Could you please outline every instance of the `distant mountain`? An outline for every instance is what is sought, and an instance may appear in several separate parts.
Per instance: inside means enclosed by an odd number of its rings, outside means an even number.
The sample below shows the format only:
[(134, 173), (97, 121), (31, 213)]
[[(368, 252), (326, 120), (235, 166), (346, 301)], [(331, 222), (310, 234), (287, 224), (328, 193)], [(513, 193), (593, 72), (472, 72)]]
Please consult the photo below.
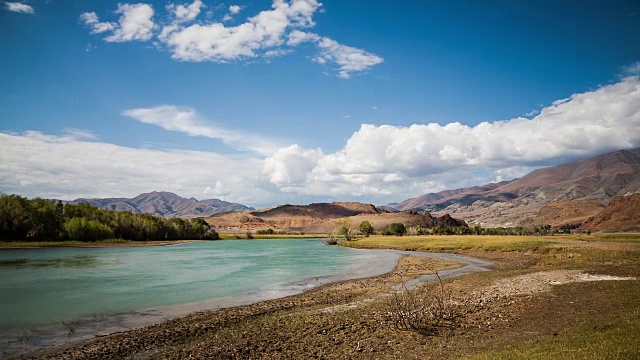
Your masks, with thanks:
[(393, 207), (399, 210), (419, 209), (431, 211), (435, 214), (450, 213), (469, 222), (480, 223), (487, 226), (513, 226), (536, 217), (544, 205), (561, 200), (585, 200), (607, 205), (613, 196), (625, 196), (640, 192), (640, 148), (631, 150), (623, 150), (609, 153), (581, 161), (536, 170), (525, 176), (516, 180), (470, 188), (445, 191), (426, 195), (403, 201)]
[(145, 213), (165, 218), (178, 217), (183, 218), (206, 217), (216, 214), (227, 212), (238, 211), (253, 210), (254, 209), (241, 204), (228, 202), (216, 199), (198, 200), (194, 198), (185, 198), (170, 192), (155, 192), (144, 193), (132, 198), (118, 198), (90, 199), (82, 198), (71, 201), (71, 203), (87, 203), (94, 206), (105, 209), (121, 211), (128, 211), (134, 213)]
[(381, 230), (393, 223), (398, 222), (410, 226), (418, 226), (430, 228), (437, 225), (456, 226), (467, 225), (464, 221), (458, 220), (446, 215), (439, 217), (433, 217), (427, 212), (410, 211), (402, 212), (395, 211), (391, 212), (370, 204), (354, 202), (336, 202), (332, 203), (315, 203), (308, 205), (285, 205), (252, 211), (218, 214), (205, 219), (209, 224), (218, 228), (241, 230), (259, 230), (271, 228), (278, 231), (296, 231), (308, 233), (330, 233), (336, 226), (336, 221), (344, 218), (348, 219), (353, 229), (357, 229), (360, 223), (367, 221), (377, 230)]

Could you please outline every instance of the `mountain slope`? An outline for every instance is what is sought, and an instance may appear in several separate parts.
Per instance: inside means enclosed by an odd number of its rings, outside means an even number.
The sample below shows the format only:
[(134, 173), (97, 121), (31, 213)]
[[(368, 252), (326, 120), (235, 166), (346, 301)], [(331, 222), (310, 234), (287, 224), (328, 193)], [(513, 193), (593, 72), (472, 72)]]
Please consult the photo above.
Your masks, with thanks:
[(604, 231), (627, 232), (636, 232), (640, 231), (640, 192), (632, 195), (612, 198), (608, 206), (601, 212), (582, 224), (579, 231)]
[(640, 148), (630, 150), (623, 150), (605, 154), (584, 160), (536, 170), (521, 178), (507, 182), (450, 191), (453, 195), (447, 197), (443, 196), (446, 192), (424, 195), (420, 197), (406, 200), (394, 207), (398, 209), (407, 210), (410, 208), (431, 210), (436, 214), (450, 213), (465, 220), (489, 226), (513, 226), (536, 217), (543, 206), (554, 201), (565, 200), (584, 200), (597, 202), (606, 205), (612, 197), (629, 195), (640, 192)]
[(333, 203), (316, 203), (308, 205), (281, 205), (273, 208), (269, 208), (252, 211), (218, 214), (205, 219), (210, 225), (217, 228), (240, 231), (266, 229), (270, 228), (279, 231), (295, 231), (309, 233), (330, 233), (336, 226), (336, 221), (347, 217), (353, 229), (357, 229), (361, 222), (369, 221), (375, 230), (381, 230), (393, 223), (399, 222), (409, 226), (418, 226), (430, 228), (436, 225), (461, 226), (466, 224), (462, 221), (457, 220), (446, 215), (436, 219), (427, 212), (410, 211), (402, 212), (390, 212), (370, 204), (354, 202), (335, 202)]
[(162, 217), (180, 217), (184, 218), (203, 217), (225, 212), (250, 210), (252, 209), (240, 204), (228, 202), (216, 199), (209, 199), (200, 201), (193, 198), (184, 198), (170, 192), (155, 192), (143, 193), (133, 198), (77, 199), (70, 203), (87, 203), (94, 206), (110, 210), (125, 211), (129, 211), (135, 213), (145, 213)]

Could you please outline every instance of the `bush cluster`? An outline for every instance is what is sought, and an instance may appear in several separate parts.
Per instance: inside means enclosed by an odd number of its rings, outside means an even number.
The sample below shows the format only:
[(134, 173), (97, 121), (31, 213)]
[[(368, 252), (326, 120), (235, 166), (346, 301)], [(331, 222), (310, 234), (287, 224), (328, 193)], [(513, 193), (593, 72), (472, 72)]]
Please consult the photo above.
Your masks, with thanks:
[(60, 201), (37, 199), (30, 200), (16, 195), (0, 195), (0, 239), (9, 240), (38, 241), (57, 241), (64, 240), (93, 241), (111, 238), (139, 241), (161, 240), (208, 239), (219, 239), (218, 235), (202, 218), (197, 218), (188, 220), (177, 218), (168, 219), (156, 217), (146, 214), (137, 214), (101, 209), (84, 203), (78, 204), (64, 204)]

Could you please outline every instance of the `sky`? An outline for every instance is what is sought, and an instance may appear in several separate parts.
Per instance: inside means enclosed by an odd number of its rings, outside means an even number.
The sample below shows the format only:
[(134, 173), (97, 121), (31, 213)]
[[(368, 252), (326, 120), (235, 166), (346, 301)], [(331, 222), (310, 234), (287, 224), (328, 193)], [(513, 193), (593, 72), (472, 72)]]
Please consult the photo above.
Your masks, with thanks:
[(206, 0), (132, 2), (73, 0), (17, 0), (0, 4), (0, 193), (69, 200), (81, 197), (131, 197), (148, 191), (167, 191), (199, 199), (217, 198), (256, 207), (334, 201), (359, 201), (381, 205), (428, 193), (521, 177), (534, 169), (640, 146), (640, 0), (439, 1), (283, 0), (230, 1)]

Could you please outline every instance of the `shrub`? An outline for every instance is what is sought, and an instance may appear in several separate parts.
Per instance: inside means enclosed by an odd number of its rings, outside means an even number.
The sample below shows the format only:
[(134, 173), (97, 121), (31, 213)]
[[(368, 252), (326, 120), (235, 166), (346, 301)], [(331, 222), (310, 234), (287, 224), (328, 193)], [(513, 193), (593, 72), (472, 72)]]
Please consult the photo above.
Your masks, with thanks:
[(437, 271), (433, 271), (438, 281), (434, 286), (424, 286), (420, 288), (409, 290), (404, 282), (401, 282), (401, 290), (393, 293), (389, 299), (389, 315), (394, 326), (397, 330), (404, 331), (414, 331), (426, 335), (433, 335), (437, 333), (440, 328), (454, 326), (460, 315), (458, 310), (451, 300), (451, 293), (445, 288), (444, 284)]

